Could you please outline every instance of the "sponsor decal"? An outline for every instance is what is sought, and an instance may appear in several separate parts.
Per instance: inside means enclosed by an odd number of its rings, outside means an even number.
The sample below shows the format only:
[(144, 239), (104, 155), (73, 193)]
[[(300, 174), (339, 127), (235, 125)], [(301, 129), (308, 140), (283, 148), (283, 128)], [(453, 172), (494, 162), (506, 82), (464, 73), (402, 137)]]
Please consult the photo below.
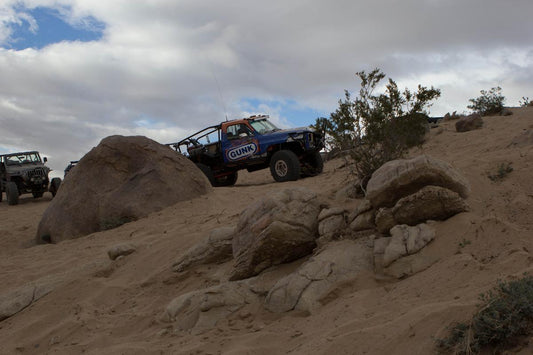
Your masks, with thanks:
[(247, 144), (235, 147), (228, 150), (226, 154), (229, 161), (234, 161), (245, 158), (251, 156), (256, 152), (257, 152), (257, 145), (252, 142)]

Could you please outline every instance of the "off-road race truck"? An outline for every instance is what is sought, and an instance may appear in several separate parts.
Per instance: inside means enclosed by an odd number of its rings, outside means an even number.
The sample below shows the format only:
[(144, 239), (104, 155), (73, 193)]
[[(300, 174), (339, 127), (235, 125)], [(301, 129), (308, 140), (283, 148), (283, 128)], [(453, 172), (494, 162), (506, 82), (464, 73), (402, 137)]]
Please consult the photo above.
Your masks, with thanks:
[[(13, 153), (0, 155), (0, 182), (1, 192), (6, 192), (7, 201), (9, 205), (14, 205), (18, 204), (20, 194), (32, 193), (34, 198), (39, 198), (43, 196), (44, 192), (50, 191), (54, 197), (61, 183), (61, 178), (53, 178), (50, 183), (48, 175), (51, 169), (45, 165), (47, 158), (41, 159), (40, 154), (36, 151), (31, 151), (27, 152)], [(0, 202), (3, 196), (0, 192)]]
[(226, 121), (199, 131), (176, 143), (167, 144), (177, 151), (185, 155), (203, 171), (213, 186), (230, 186), (236, 183), (239, 170), (245, 169), (250, 172), (262, 169), (269, 168), (274, 179), (279, 182), (295, 180), (301, 177), (312, 176), (322, 173), (323, 167), (323, 161), (319, 151), (324, 147), (323, 136), (309, 127), (282, 130), (278, 128), (268, 120), (269, 116), (261, 115), (242, 119)]

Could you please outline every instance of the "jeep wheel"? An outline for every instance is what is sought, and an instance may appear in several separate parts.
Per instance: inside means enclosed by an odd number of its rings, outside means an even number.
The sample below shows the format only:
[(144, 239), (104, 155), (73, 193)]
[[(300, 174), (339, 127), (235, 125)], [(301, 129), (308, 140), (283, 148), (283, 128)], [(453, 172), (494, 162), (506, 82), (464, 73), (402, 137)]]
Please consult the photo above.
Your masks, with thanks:
[(15, 182), (10, 181), (6, 183), (5, 187), (6, 191), (6, 196), (8, 204), (9, 205), (17, 205), (19, 201), (19, 193), (18, 188)]
[(230, 174), (219, 178), (214, 178), (214, 186), (218, 187), (227, 186), (234, 186), (238, 178), (238, 172), (234, 172)]
[(57, 193), (61, 184), (61, 179), (56, 177), (51, 180), (49, 191), (50, 191), (54, 198)]
[(294, 152), (287, 150), (282, 150), (275, 153), (272, 157), (270, 164), (271, 176), (278, 182), (293, 181), (298, 179), (300, 175), (300, 163), (298, 158)]
[(33, 197), (35, 198), (39, 198), (43, 196), (43, 192), (41, 191), (39, 192), (32, 192)]
[(196, 165), (204, 174), (208, 179), (212, 186), (215, 186), (215, 181), (213, 173), (210, 167), (206, 165), (199, 163), (196, 164)]
[(302, 177), (307, 177), (314, 176), (318, 175), (323, 172), (323, 168), (324, 164), (321, 154), (317, 151), (309, 153), (306, 157), (304, 161), (304, 168), (302, 172)]

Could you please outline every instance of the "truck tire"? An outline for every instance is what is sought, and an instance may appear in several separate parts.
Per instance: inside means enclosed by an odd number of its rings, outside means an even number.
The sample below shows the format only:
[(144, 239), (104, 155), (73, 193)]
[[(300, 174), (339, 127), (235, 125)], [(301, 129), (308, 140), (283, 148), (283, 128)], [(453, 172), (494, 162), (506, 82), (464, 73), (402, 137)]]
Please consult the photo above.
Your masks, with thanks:
[(61, 179), (56, 177), (51, 180), (49, 191), (50, 191), (54, 198), (57, 193), (61, 184)]
[(43, 196), (43, 192), (41, 191), (39, 192), (32, 192), (33, 197), (35, 198), (39, 198)]
[(196, 165), (204, 174), (208, 179), (211, 185), (214, 186), (215, 186), (215, 181), (213, 173), (210, 167), (204, 164), (198, 163)]
[(323, 171), (324, 163), (321, 155), (317, 150), (308, 154), (305, 159), (305, 169), (302, 169), (302, 176), (305, 177), (320, 175)]
[(300, 163), (298, 158), (295, 153), (289, 150), (280, 150), (273, 155), (270, 162), (270, 166), (271, 174), (275, 181), (280, 182), (290, 181), (294, 181), (298, 179), (300, 175)]
[(9, 205), (17, 205), (19, 201), (19, 193), (18, 188), (15, 182), (10, 181), (6, 183), (5, 187), (6, 191), (6, 196), (8, 204)]
[(214, 178), (214, 186), (220, 187), (225, 186), (234, 186), (238, 178), (238, 172), (234, 172), (230, 174), (219, 178)]

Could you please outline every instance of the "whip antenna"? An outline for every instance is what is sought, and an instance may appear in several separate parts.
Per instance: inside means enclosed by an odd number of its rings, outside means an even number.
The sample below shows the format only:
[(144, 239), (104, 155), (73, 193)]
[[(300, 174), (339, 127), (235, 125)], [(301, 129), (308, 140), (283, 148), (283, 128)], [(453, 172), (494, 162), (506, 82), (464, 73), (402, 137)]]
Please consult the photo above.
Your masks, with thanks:
[(224, 98), (223, 97), (221, 89), (216, 75), (213, 69), (213, 66), (208, 57), (207, 59), (208, 63), (212, 74), (214, 78), (219, 95), (219, 97), (221, 105), (223, 108), (226, 121), (228, 121), (227, 111)]

